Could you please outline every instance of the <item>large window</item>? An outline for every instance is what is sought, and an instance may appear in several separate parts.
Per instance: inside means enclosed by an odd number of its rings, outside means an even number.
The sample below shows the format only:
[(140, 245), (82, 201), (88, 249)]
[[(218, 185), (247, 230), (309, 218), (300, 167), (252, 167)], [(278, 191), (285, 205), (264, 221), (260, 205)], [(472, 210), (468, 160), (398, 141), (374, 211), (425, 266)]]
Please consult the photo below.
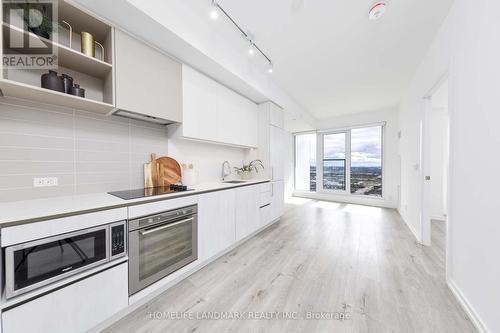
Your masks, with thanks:
[(295, 136), (295, 186), (296, 190), (307, 191), (316, 191), (316, 133), (311, 134), (301, 134)]
[(382, 196), (382, 126), (374, 126), (374, 127), (351, 129), (351, 161), (350, 174), (350, 190), (352, 194), (373, 195), (378, 196)]
[[(314, 134), (296, 134), (295, 139), (295, 189), (303, 191), (315, 191), (336, 192), (354, 195), (375, 196), (382, 196), (382, 165), (383, 125), (373, 126)], [(318, 166), (319, 170), (316, 170), (316, 161), (319, 161)], [(316, 143), (320, 145), (316, 150)]]

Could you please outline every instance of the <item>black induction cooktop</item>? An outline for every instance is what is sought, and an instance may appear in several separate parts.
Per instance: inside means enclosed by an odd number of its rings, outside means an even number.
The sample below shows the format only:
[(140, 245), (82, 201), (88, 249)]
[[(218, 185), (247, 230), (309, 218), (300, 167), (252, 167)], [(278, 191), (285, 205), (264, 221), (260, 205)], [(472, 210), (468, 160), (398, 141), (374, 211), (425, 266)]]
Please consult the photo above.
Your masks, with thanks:
[(169, 186), (164, 186), (148, 188), (136, 189), (119, 191), (109, 192), (107, 193), (120, 198), (126, 200), (162, 195), (188, 191), (192, 191), (194, 189), (190, 189), (185, 186), (173, 184)]

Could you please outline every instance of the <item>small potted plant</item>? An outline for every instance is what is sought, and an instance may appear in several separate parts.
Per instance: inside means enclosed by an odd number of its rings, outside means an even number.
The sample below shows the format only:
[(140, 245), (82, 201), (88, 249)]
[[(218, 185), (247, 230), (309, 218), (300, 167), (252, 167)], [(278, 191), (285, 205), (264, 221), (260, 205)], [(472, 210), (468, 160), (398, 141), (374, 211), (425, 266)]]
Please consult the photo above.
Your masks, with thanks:
[(254, 170), (257, 174), (258, 172), (259, 167), (263, 169), (265, 169), (261, 160), (254, 160), (247, 164), (243, 163), (242, 167), (234, 167), (234, 169), (239, 176), (244, 180), (248, 180), (252, 178), (253, 174), (252, 173)]

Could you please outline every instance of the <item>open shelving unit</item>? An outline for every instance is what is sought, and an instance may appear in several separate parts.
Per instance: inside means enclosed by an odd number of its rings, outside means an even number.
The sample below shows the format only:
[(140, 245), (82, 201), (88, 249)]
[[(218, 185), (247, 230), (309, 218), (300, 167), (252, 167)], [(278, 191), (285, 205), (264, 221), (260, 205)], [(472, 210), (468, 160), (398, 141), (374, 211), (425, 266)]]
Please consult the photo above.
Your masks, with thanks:
[[(34, 39), (38, 43), (50, 44), (57, 53), (58, 66), (56, 70), (59, 75), (63, 73), (73, 76), (74, 82), (86, 90), (86, 97), (84, 98), (47, 89), (41, 87), (41, 75), (49, 71), (42, 69), (1, 68), (0, 88), (3, 96), (12, 97), (65, 107), (107, 114), (114, 110), (114, 68), (113, 63), (114, 53), (114, 31), (112, 27), (92, 16), (72, 6), (65, 1), (59, 0), (58, 5), (58, 22), (66, 21), (71, 24), (73, 31), (71, 36), (72, 42), (72, 47), (70, 47), (70, 31), (61, 24), (58, 33), (58, 39), (53, 41), (39, 36), (18, 27), (3, 22), (1, 31), (2, 35), (2, 55), (4, 50), (3, 41), (3, 34), (9, 33), (22, 34), (29, 39)], [(88, 56), (80, 52), (80, 34), (83, 30), (90, 33), (106, 48), (103, 56), (97, 47), (95, 57)]]

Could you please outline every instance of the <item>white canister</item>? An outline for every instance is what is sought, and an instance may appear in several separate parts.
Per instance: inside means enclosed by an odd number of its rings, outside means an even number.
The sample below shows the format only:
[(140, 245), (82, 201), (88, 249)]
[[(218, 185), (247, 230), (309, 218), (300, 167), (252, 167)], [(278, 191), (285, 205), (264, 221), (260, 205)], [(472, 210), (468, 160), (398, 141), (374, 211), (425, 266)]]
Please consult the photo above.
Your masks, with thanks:
[(193, 164), (183, 164), (182, 167), (182, 184), (188, 187), (193, 186), (197, 183), (197, 173), (193, 166)]

